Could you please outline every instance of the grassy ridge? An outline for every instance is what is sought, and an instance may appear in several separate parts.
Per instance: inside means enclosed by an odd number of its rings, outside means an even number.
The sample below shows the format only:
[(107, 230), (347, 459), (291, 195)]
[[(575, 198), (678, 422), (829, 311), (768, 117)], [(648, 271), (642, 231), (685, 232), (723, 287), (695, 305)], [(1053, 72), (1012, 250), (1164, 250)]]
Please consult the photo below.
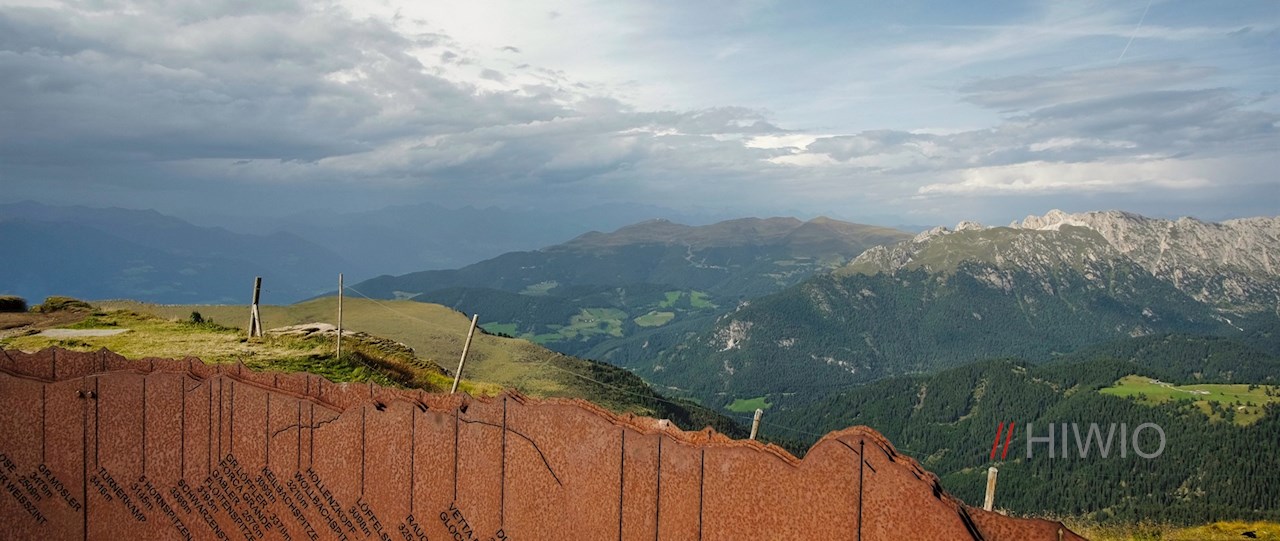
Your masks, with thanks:
[[(170, 358), (198, 357), (209, 363), (242, 362), (251, 369), (291, 372), (303, 371), (323, 376), (334, 381), (370, 381), (389, 386), (409, 386), (434, 390), (446, 388), (450, 381), (437, 367), (415, 363), (411, 352), (404, 348), (391, 347), (371, 337), (349, 337), (342, 359), (335, 358), (333, 337), (285, 335), (270, 335), (249, 340), (241, 330), (211, 322), (196, 323), (176, 318), (166, 318), (124, 309), (113, 310), (85, 312), (79, 321), (61, 325), (60, 329), (123, 331), (116, 334), (101, 336), (51, 336), (39, 334), (24, 334), (0, 340), (0, 346), (31, 351), (53, 346), (80, 351), (93, 351), (104, 348), (131, 358), (159, 357)], [(465, 382), (464, 388), (480, 393), (497, 391), (497, 386)]]
[[(617, 367), (553, 352), (528, 341), (478, 332), (474, 337), (464, 371), (465, 378), (474, 382), (469, 391), (473, 393), (492, 393), (504, 387), (512, 387), (529, 396), (581, 398), (615, 411), (668, 419), (685, 429), (698, 429), (708, 426), (733, 437), (745, 437), (744, 429), (732, 420), (691, 403), (669, 400), (657, 394), (639, 377)], [(435, 364), (450, 371), (456, 369), (470, 322), (467, 316), (442, 306), (414, 301), (380, 301), (346, 298), (344, 302), (344, 329), (363, 332), (397, 341), (412, 348), (418, 362)], [(171, 319), (188, 318), (194, 310), (207, 319), (241, 328), (248, 327), (248, 306), (226, 305), (158, 305), (126, 301), (101, 302), (104, 309), (125, 309)], [(336, 322), (337, 298), (327, 297), (288, 306), (260, 306), (264, 327), (269, 328), (316, 322)]]
[[(419, 359), (452, 371), (456, 368), (470, 323), (468, 318), (462, 314), (441, 306), (410, 301), (375, 301), (347, 298), (344, 302), (344, 329), (364, 332), (398, 341), (412, 348)], [(465, 369), (466, 378), (517, 388), (532, 396), (576, 396), (573, 382), (556, 370), (545, 365), (555, 354), (525, 341), (477, 333), (472, 344)], [(218, 323), (242, 329), (248, 326), (248, 307), (231, 305), (158, 305), (124, 301), (102, 303), (104, 308), (125, 308), (166, 318), (183, 318), (196, 311)], [(314, 322), (336, 323), (337, 305), (336, 297), (327, 297), (293, 305), (281, 306), (264, 305), (260, 307), (265, 329)]]

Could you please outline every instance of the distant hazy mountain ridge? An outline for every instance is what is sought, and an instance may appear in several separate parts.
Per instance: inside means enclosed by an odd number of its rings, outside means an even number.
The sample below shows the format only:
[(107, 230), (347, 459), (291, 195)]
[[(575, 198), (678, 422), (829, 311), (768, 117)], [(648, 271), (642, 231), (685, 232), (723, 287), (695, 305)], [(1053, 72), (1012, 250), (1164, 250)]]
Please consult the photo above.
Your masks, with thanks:
[(724, 221), (704, 226), (690, 226), (659, 219), (647, 221), (624, 227), (612, 233), (590, 232), (563, 244), (551, 247), (546, 250), (569, 250), (596, 249), (629, 245), (654, 244), (686, 246), (694, 250), (722, 247), (786, 245), (795, 255), (810, 255), (827, 252), (848, 254), (861, 252), (868, 246), (901, 240), (904, 236), (902, 232), (888, 228), (844, 222), (820, 216), (807, 222), (791, 217), (776, 217), (767, 219), (749, 218)]
[(254, 276), (264, 276), (269, 302), (292, 302), (326, 290), (347, 263), (342, 256), (290, 233), (241, 234), (214, 227), (202, 227), (150, 210), (54, 206), (27, 202), (0, 205), (0, 285), (0, 293), (12, 293), (39, 299), (49, 295), (69, 295), (91, 299), (127, 298), (166, 303), (214, 302), (243, 302), (250, 296)]
[(839, 267), (870, 246), (895, 242), (908, 238), (906, 233), (882, 227), (841, 222), (821, 217), (807, 222), (792, 218), (745, 218), (701, 226), (688, 226), (664, 220), (651, 220), (627, 226), (610, 233), (591, 232), (564, 243), (535, 251), (513, 252), (456, 270), (416, 272), (400, 276), (382, 276), (356, 286), (367, 294), (386, 298), (412, 296), (453, 287), (483, 287), (519, 293), (540, 284), (569, 285), (601, 285), (660, 284), (736, 297), (769, 293), (798, 282), (814, 273)]

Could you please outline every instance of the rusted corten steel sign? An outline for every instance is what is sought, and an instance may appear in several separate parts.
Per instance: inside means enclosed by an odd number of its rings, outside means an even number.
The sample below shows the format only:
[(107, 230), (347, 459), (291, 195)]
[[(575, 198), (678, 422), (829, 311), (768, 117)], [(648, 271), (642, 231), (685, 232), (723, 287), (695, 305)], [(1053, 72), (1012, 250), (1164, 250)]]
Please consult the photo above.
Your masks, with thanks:
[(1055, 522), (1015, 519), (967, 507), (941, 489), (936, 478), (874, 431), (860, 426), (827, 435), (800, 461), (777, 447), (729, 439), (712, 431), (684, 432), (651, 419), (616, 415), (578, 400), (532, 400), (513, 393), (489, 399), (423, 393), (362, 384), (336, 384), (314, 375), (257, 373), (238, 365), (205, 365), (197, 359), (126, 359), (106, 351), (83, 353), (52, 349), (32, 354), (6, 350), (0, 362), (0, 539), (171, 539), (596, 540), (628, 541), (786, 539), (897, 540), (918, 539), (1011, 541), (1081, 539)]

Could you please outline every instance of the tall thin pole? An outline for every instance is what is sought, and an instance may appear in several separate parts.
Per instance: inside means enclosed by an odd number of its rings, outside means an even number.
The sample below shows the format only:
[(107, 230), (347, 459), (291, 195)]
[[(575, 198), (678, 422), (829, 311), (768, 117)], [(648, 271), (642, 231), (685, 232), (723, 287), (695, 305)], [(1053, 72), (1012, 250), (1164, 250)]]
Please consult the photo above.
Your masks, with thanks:
[(755, 411), (753, 420), (749, 439), (754, 440), (756, 439), (761, 421), (763, 410), (758, 408)]
[(343, 326), (343, 294), (344, 290), (343, 275), (341, 272), (338, 279), (338, 294), (337, 307), (338, 311), (337, 322), (337, 337), (336, 358), (341, 359), (342, 334)]
[(450, 394), (456, 393), (462, 373), (464, 365), (478, 320), (478, 314), (474, 314), (471, 322), (469, 331), (464, 346)]

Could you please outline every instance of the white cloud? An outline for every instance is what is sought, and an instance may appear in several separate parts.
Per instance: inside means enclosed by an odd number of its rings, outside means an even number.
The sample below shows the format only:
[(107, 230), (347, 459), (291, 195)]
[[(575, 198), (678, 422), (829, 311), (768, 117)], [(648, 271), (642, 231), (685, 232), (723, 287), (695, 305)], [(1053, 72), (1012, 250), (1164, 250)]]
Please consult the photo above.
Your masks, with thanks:
[(793, 166), (809, 168), (814, 167), (825, 167), (837, 165), (841, 163), (826, 154), (805, 152), (774, 157), (767, 159), (771, 163), (782, 165)]
[(1032, 152), (1041, 152), (1051, 150), (1080, 149), (1130, 149), (1138, 147), (1135, 143), (1127, 141), (1106, 140), (1095, 138), (1063, 137), (1056, 137), (1043, 141), (1034, 143), (1028, 146)]
[(1208, 179), (1186, 170), (1186, 164), (1179, 160), (1152, 159), (1079, 163), (1056, 163), (1036, 161), (1009, 165), (974, 168), (960, 171), (960, 182), (928, 184), (919, 188), (916, 193), (927, 196), (968, 195), (1031, 195), (1061, 193), (1086, 193), (1131, 192), (1156, 189), (1181, 190), (1205, 188), (1212, 184)]
[(745, 146), (752, 148), (772, 149), (785, 148), (803, 149), (824, 135), (797, 133), (785, 133), (781, 134), (773, 134), (756, 136), (749, 138), (745, 141)]

